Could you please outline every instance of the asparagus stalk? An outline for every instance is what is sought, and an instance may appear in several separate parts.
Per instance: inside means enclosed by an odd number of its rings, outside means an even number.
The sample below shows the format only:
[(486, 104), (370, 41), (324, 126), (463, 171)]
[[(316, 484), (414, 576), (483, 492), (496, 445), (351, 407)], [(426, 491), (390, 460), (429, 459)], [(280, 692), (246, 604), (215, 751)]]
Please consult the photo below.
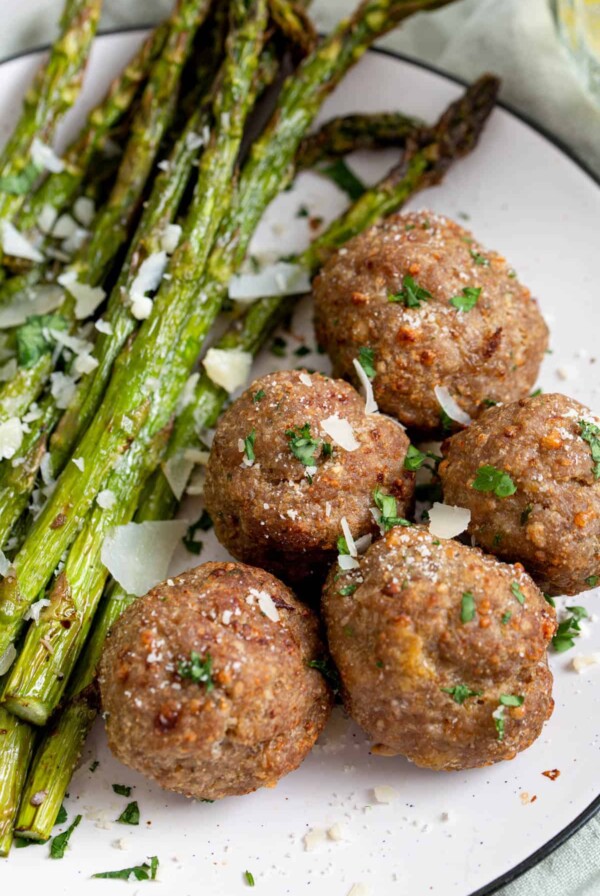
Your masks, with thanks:
[[(74, 674), (69, 691), (69, 701), (57, 720), (55, 729), (41, 741), (27, 786), (18, 823), (18, 830), (41, 840), (49, 836), (65, 792), (82, 750), (83, 744), (96, 713), (97, 701), (93, 683), (104, 642), (114, 622), (135, 599), (116, 584), (112, 583), (94, 621), (93, 632)], [(378, 216), (397, 209), (389, 207), (394, 195), (399, 208), (413, 191), (426, 182), (426, 175), (421, 177), (420, 161), (413, 157), (407, 161), (404, 179), (398, 175), (398, 165), (325, 231), (297, 260), (312, 270), (339, 246), (339, 233), (349, 231), (351, 221), (356, 233), (372, 224)], [(485, 77), (471, 87), (461, 99), (450, 106), (431, 133), (430, 155), (436, 138), (440, 147), (438, 157), (445, 160), (439, 174), (451, 163), (451, 151), (457, 159), (474, 148), (492, 106), (497, 87), (495, 79)], [(194, 399), (177, 419), (166, 457), (174, 457), (196, 444), (198, 428), (213, 426), (228, 396), (204, 374), (196, 387)], [(254, 302), (240, 321), (235, 322), (217, 344), (219, 348), (240, 348), (255, 354), (276, 324), (287, 311), (292, 300), (273, 297)], [(167, 519), (175, 514), (177, 501), (163, 472), (159, 469), (150, 480), (135, 518), (139, 521)], [(48, 793), (47, 801), (39, 809), (31, 806), (30, 797), (41, 790)], [(412, 169), (415, 165), (420, 177), (414, 178)]]
[(0, 183), (4, 183), (4, 191), (0, 190), (0, 218), (5, 220), (13, 216), (22, 204), (26, 191), (10, 191), (11, 182), (28, 175), (26, 170), (30, 164), (30, 151), (36, 137), (46, 144), (52, 142), (58, 122), (75, 101), (82, 84), (86, 61), (98, 23), (102, 4), (101, 0), (67, 0), (61, 20), (61, 33), (54, 45), (48, 60), (40, 70), (25, 97), (22, 114), (0, 157)]
[[(72, 546), (64, 570), (50, 596), (51, 605), (43, 611), (40, 622), (30, 628), (19, 658), (11, 670), (4, 692), (4, 700), (12, 711), (38, 724), (45, 722), (61, 697), (64, 685), (84, 641), (107, 574), (100, 560), (101, 547), (108, 527), (131, 520), (150, 462), (156, 462), (148, 448), (169, 422), (169, 416), (165, 420), (159, 402), (153, 402), (148, 419), (148, 425), (134, 442), (116, 471), (108, 478), (108, 487), (115, 497), (112, 511), (93, 510)], [(215, 128), (211, 143), (203, 158), (187, 239), (198, 239), (203, 232), (207, 234), (207, 246), (216, 226), (217, 204), (230, 181), (243, 135), (243, 127), (252, 103), (254, 79), (267, 21), (265, 0), (232, 0), (232, 29), (222, 75), (223, 85), (215, 100)], [(163, 394), (167, 404), (174, 409), (183, 383), (174, 378)], [(190, 370), (197, 357), (197, 346), (190, 339), (182, 349), (182, 363)], [(83, 470), (70, 464), (63, 475), (68, 475), (72, 465), (83, 478), (87, 474), (87, 463)], [(177, 273), (176, 266), (171, 272), (174, 283)]]
[(167, 25), (159, 25), (147, 38), (121, 74), (112, 83), (105, 98), (92, 110), (82, 131), (63, 156), (64, 170), (48, 176), (27, 202), (18, 219), (19, 228), (23, 233), (37, 229), (40, 215), (45, 207), (49, 206), (59, 212), (69, 207), (77, 195), (94, 155), (104, 144), (113, 128), (130, 108), (142, 84), (147, 77), (149, 68), (161, 52), (167, 35)]
[(318, 36), (312, 20), (301, 3), (295, 3), (288, 0), (269, 0), (269, 10), (274, 22), (282, 32), (287, 39), (305, 55), (313, 51), (318, 41)]
[(0, 706), (0, 857), (6, 857), (9, 853), (13, 838), (13, 829), (16, 819), (31, 757), (33, 751), (35, 732), (29, 725), (16, 718), (5, 709)]
[[(231, 156), (231, 134), (225, 140), (213, 137), (209, 149), (203, 157), (195, 200), (185, 226), (184, 238), (173, 257), (170, 269), (171, 280), (163, 282), (154, 304), (154, 311), (114, 372), (103, 403), (77, 449), (85, 462), (83, 474), (70, 465), (65, 468), (53, 493), (32, 528), (25, 543), (13, 561), (14, 574), (0, 582), (0, 652), (17, 636), (28, 607), (48, 580), (63, 553), (75, 537), (80, 519), (86, 514), (123, 446), (123, 418), (139, 420), (140, 426), (129, 429), (132, 440), (138, 435), (150, 402), (153, 407), (152, 426), (160, 431), (173, 413), (177, 395), (190, 372), (190, 346), (197, 351), (218, 312), (229, 279), (243, 259), (250, 238), (268, 202), (289, 182), (298, 145), (325, 97), (374, 40), (407, 15), (418, 10), (436, 8), (450, 0), (363, 0), (354, 16), (343, 24), (304, 61), (295, 75), (285, 84), (274, 117), (250, 153), (231, 207), (219, 228), (215, 249), (207, 266), (206, 262), (223, 209), (223, 199), (229, 195), (234, 160)], [(240, 112), (246, 104), (236, 95), (233, 102), (220, 109), (216, 119), (223, 122), (223, 111), (240, 131)], [(239, 73), (244, 72), (244, 58), (254, 57), (251, 74), (255, 74), (257, 53), (248, 52), (254, 41), (247, 39), (237, 61)]]
[(422, 121), (399, 112), (386, 113), (360, 114), (335, 117), (324, 124), (313, 134), (306, 136), (299, 149), (297, 159), (297, 170), (303, 170), (315, 167), (319, 163), (335, 160), (357, 150), (374, 149), (402, 146), (405, 140), (414, 136), (426, 126)]

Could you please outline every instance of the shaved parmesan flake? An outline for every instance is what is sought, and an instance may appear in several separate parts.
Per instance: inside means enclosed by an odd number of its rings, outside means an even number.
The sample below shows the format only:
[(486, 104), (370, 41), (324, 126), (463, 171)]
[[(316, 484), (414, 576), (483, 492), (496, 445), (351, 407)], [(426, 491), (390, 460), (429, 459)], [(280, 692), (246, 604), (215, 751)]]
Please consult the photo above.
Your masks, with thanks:
[(152, 312), (153, 306), (153, 301), (150, 297), (142, 296), (132, 300), (131, 307), (132, 316), (137, 320), (144, 320), (149, 318)]
[(192, 472), (194, 468), (194, 461), (186, 457), (185, 452), (179, 452), (174, 456), (165, 461), (162, 465), (163, 472), (175, 497), (180, 500), (183, 495)]
[(312, 387), (312, 381), (310, 375), (306, 373), (302, 372), (299, 376), (300, 381), (306, 386), (308, 387)]
[(141, 596), (148, 592), (152, 587), (165, 579), (170, 561), (175, 549), (189, 527), (189, 521), (185, 520), (135, 523), (133, 522), (110, 529), (104, 540), (101, 552), (101, 560), (115, 580), (130, 594)]
[(359, 555), (363, 555), (370, 546), (372, 542), (372, 535), (369, 533), (356, 539), (355, 542), (358, 554)]
[(205, 139), (203, 135), (192, 132), (188, 132), (185, 136), (185, 143), (186, 147), (189, 151), (193, 151), (200, 148), (205, 145)]
[(99, 492), (97, 496), (96, 501), (99, 507), (103, 509), (110, 509), (115, 505), (116, 501), (116, 496), (114, 492), (110, 489), (106, 489)]
[(77, 223), (71, 215), (64, 213), (58, 217), (52, 230), (52, 236), (58, 239), (67, 239), (73, 236), (77, 230)]
[(45, 204), (42, 209), (38, 217), (37, 224), (39, 228), (43, 233), (48, 234), (52, 231), (58, 217), (58, 213), (52, 205)]
[(89, 285), (79, 282), (74, 271), (68, 271), (58, 277), (58, 281), (75, 300), (75, 315), (77, 319), (84, 319), (92, 315), (99, 305), (103, 302), (106, 297), (106, 291), (101, 287), (90, 287)]
[(75, 380), (71, 377), (61, 372), (55, 372), (51, 374), (51, 393), (56, 403), (57, 408), (62, 409), (67, 408), (74, 394), (76, 386)]
[(159, 286), (166, 268), (167, 262), (167, 253), (163, 251), (150, 254), (141, 265), (137, 274), (132, 284), (130, 295), (132, 301), (139, 297), (145, 296), (149, 292), (154, 292)]
[(90, 374), (99, 364), (98, 360), (88, 353), (82, 353), (76, 357), (74, 364), (74, 371), (78, 374)]
[(442, 386), (436, 385), (434, 391), (436, 398), (441, 407), (451, 420), (468, 426), (472, 421), (470, 416), (458, 404), (451, 395), (448, 389)]
[(465, 531), (470, 523), (471, 513), (469, 509), (437, 502), (435, 502), (429, 512), (429, 530), (430, 534), (438, 538), (447, 539), (456, 537)]
[(113, 335), (113, 328), (111, 324), (107, 321), (101, 318), (96, 321), (94, 325), (98, 332), (107, 335)]
[(205, 482), (205, 473), (204, 469), (196, 469), (192, 476), (189, 484), (186, 489), (186, 494), (192, 496), (199, 496), (203, 494)]
[(164, 231), (161, 240), (161, 249), (168, 255), (172, 255), (175, 251), (181, 238), (182, 232), (182, 227), (177, 224), (168, 224)]
[(350, 555), (338, 554), (338, 564), (340, 568), (344, 571), (349, 571), (354, 569), (359, 568), (358, 560)]
[(207, 466), (210, 454), (208, 450), (204, 450), (192, 448), (185, 449), (184, 455), (186, 459), (191, 461), (195, 464)]
[(592, 666), (600, 664), (600, 652), (588, 655), (577, 655), (572, 661), (572, 667), (577, 673), (582, 674), (587, 669)]
[(303, 839), (305, 848), (305, 851), (312, 851), (327, 840), (327, 832), (322, 829), (312, 829), (305, 834)]
[(12, 358), (0, 367), (0, 382), (8, 382), (16, 375), (17, 371), (17, 362), (15, 358)]
[(240, 302), (252, 302), (262, 297), (293, 295), (309, 292), (311, 288), (310, 278), (306, 269), (298, 265), (285, 262), (277, 262), (256, 273), (239, 274), (232, 277), (229, 283), (229, 297), (233, 300)]
[(87, 228), (92, 224), (95, 214), (95, 204), (92, 199), (81, 195), (75, 202), (73, 208), (74, 215), (81, 225)]
[(44, 598), (37, 601), (32, 604), (23, 618), (26, 620), (31, 620), (35, 623), (39, 623), (40, 614), (45, 607), (50, 606), (50, 600)]
[(258, 605), (263, 614), (272, 621), (278, 622), (280, 618), (279, 613), (271, 596), (266, 591), (259, 591), (257, 597), (258, 601)]
[(378, 412), (378, 406), (375, 400), (372, 384), (357, 358), (352, 361), (364, 392), (365, 404), (365, 414), (373, 414)]
[(337, 413), (319, 422), (322, 430), (340, 447), (347, 451), (351, 452), (357, 450), (360, 446), (355, 436), (353, 428), (347, 419), (341, 418)]
[(348, 896), (369, 896), (370, 891), (366, 885), (362, 883), (357, 883), (353, 885), (348, 893)]
[(4, 675), (10, 668), (17, 656), (17, 652), (14, 644), (10, 644), (4, 652), (0, 656), (0, 675)]
[(63, 160), (59, 158), (51, 147), (45, 144), (36, 136), (31, 144), (31, 158), (36, 167), (46, 170), (53, 173), (59, 173), (63, 171), (65, 167)]
[(330, 839), (337, 842), (344, 840), (344, 830), (342, 825), (338, 822), (336, 822), (327, 830), (327, 834)]
[(90, 235), (89, 231), (83, 228), (76, 226), (72, 234), (62, 242), (61, 247), (63, 251), (69, 255), (71, 255), (80, 250), (87, 240)]
[(344, 537), (351, 557), (357, 557), (358, 555), (357, 549), (348, 523), (345, 517), (341, 517), (341, 525)]
[(11, 563), (2, 551), (0, 549), (0, 576), (5, 577), (10, 569), (11, 567)]
[(390, 786), (384, 785), (373, 787), (373, 792), (376, 802), (383, 804), (388, 804), (397, 799), (398, 795), (397, 791)]
[(9, 459), (13, 457), (18, 450), (22, 442), (23, 436), (23, 428), (19, 417), (12, 417), (0, 424), (0, 459)]
[(196, 371), (189, 376), (180, 394), (176, 409), (176, 415), (179, 415), (194, 399), (195, 390), (201, 375)]
[(31, 299), (27, 295), (19, 294), (14, 303), (0, 308), (0, 329), (12, 328), (19, 326), (25, 322), (29, 316), (46, 314), (58, 308), (64, 299), (64, 291), (56, 286), (43, 286), (33, 290)]
[(8, 221), (0, 221), (1, 230), (2, 246), (3, 252), (7, 255), (18, 258), (22, 258), (36, 262), (42, 262), (44, 258), (43, 254), (37, 249)]
[(68, 333), (62, 330), (56, 330), (51, 328), (49, 332), (55, 342), (68, 348), (76, 355), (86, 352), (92, 349), (92, 344), (86, 340)]
[(72, 461), (77, 468), (81, 471), (83, 472), (85, 467), (85, 462), (83, 458), (72, 458)]
[(222, 387), (230, 394), (247, 382), (252, 363), (252, 355), (240, 349), (232, 349), (226, 350), (214, 348), (209, 348), (202, 363), (210, 379), (216, 384)]

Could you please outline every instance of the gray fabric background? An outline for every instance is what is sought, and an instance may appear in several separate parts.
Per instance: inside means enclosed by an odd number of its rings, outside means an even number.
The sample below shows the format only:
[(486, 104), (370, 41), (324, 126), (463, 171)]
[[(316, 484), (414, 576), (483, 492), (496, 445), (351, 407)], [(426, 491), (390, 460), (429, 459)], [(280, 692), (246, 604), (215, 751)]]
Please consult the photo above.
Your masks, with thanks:
[[(547, 0), (462, 0), (432, 15), (418, 15), (400, 31), (388, 37), (381, 44), (470, 80), (486, 69), (499, 74), (503, 78), (502, 98), (556, 135), (600, 176), (600, 107), (581, 87), (557, 41)], [(597, 817), (542, 863), (501, 891), (501, 896), (600, 896), (600, 822)], [(63, 0), (1, 0), (0, 59), (47, 42), (53, 35)], [(155, 21), (170, 9), (172, 0), (105, 0), (102, 28), (110, 29)], [(313, 0), (313, 14), (320, 29), (327, 30), (355, 5), (355, 0)]]

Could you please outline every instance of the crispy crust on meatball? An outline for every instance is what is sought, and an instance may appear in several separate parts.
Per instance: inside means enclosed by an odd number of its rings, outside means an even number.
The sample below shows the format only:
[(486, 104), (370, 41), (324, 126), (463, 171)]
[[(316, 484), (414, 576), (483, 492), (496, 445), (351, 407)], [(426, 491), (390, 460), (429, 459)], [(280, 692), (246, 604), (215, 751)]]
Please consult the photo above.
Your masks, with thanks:
[[(340, 672), (347, 709), (372, 739), (378, 752), (403, 754), (418, 765), (434, 769), (453, 770), (482, 766), (513, 757), (536, 739), (553, 708), (551, 693), (552, 677), (547, 665), (546, 647), (555, 630), (555, 614), (521, 566), (510, 566), (456, 541), (435, 539), (424, 528), (396, 528), (374, 544), (360, 560), (360, 569), (338, 577), (332, 570), (325, 586), (323, 606), (331, 654)], [(500, 695), (516, 696), (523, 705), (503, 706)]]
[[(100, 670), (100, 684), (110, 749), (120, 760), (166, 788), (195, 798), (214, 799), (250, 792), (262, 786), (273, 787), (282, 776), (297, 768), (310, 750), (329, 716), (333, 698), (321, 674), (307, 664), (324, 655), (317, 616), (295, 598), (289, 589), (265, 571), (234, 563), (207, 563), (176, 578), (173, 585), (162, 583), (133, 604), (115, 625), (104, 650)], [(212, 685), (193, 680), (185, 671), (194, 651), (204, 663), (210, 656)]]
[[(425, 211), (395, 215), (351, 240), (329, 260), (313, 284), (316, 336), (332, 360), (334, 374), (358, 382), (353, 364), (363, 346), (375, 351), (373, 389), (380, 409), (398, 418), (405, 425), (428, 435), (440, 432), (440, 406), (434, 391), (435, 386), (446, 387), (462, 409), (475, 418), (486, 406), (486, 400), (510, 401), (526, 395), (535, 381), (548, 342), (548, 330), (529, 291), (520, 284), (502, 257), (476, 243), (470, 232), (449, 219)], [(390, 301), (390, 296), (399, 296), (406, 276), (431, 295), (415, 305), (414, 299)], [(459, 310), (450, 302), (455, 297), (464, 298), (464, 289), (482, 290), (471, 310)]]
[[(323, 576), (337, 553), (336, 542), (342, 533), (341, 520), (344, 516), (355, 538), (378, 531), (371, 509), (376, 487), (396, 498), (400, 516), (407, 513), (413, 498), (415, 475), (403, 469), (409, 440), (397, 422), (381, 415), (366, 415), (364, 401), (349, 384), (321, 375), (295, 371), (281, 371), (257, 380), (225, 413), (218, 424), (209, 459), (204, 495), (219, 540), (236, 558), (268, 569), (286, 581), (298, 582), (312, 575)], [(323, 422), (337, 415), (359, 445), (354, 451), (340, 447), (323, 429)], [(291, 442), (307, 423), (316, 447), (309, 455), (310, 467), (303, 464), (293, 452)], [(253, 434), (254, 461), (249, 465), (245, 453), (244, 439)]]
[[(552, 594), (575, 594), (593, 587), (600, 579), (600, 479), (596, 478), (590, 443), (582, 437), (582, 420), (600, 428), (600, 420), (578, 402), (559, 393), (535, 396), (489, 410), (465, 431), (447, 440), (442, 447), (445, 457), (439, 468), (446, 502), (470, 508), (471, 514), (470, 533), (482, 547), (502, 558), (521, 562), (543, 590)], [(516, 487), (515, 494), (500, 498), (493, 492), (482, 492), (473, 487), (478, 470), (485, 464), (506, 471)]]

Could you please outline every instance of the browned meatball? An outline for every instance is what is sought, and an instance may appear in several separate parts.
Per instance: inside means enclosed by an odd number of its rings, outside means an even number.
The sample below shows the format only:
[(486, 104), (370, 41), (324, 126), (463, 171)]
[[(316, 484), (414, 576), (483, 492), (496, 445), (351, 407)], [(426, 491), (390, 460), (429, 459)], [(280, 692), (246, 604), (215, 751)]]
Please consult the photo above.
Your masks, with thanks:
[(486, 401), (510, 401), (526, 395), (535, 381), (547, 345), (548, 331), (536, 304), (501, 256), (480, 246), (465, 229), (447, 218), (424, 212), (395, 215), (353, 239), (332, 257), (314, 283), (315, 321), (317, 337), (332, 359), (334, 374), (357, 382), (354, 364), (362, 347), (374, 351), (374, 393), (380, 409), (424, 434), (439, 432), (441, 408), (434, 387), (444, 387), (463, 410), (475, 418), (486, 406)]
[(117, 622), (106, 645), (101, 662), (100, 685), (110, 748), (120, 760), (166, 788), (195, 798), (212, 799), (247, 793), (263, 786), (270, 787), (302, 762), (326, 723), (331, 707), (331, 694), (321, 674), (307, 664), (324, 656), (316, 615), (294, 597), (290, 590), (267, 572), (235, 563), (207, 563), (175, 579), (174, 584), (162, 583), (132, 605)]
[(341, 675), (346, 707), (375, 743), (374, 751), (389, 755), (400, 753), (422, 767), (450, 770), (481, 766), (513, 757), (539, 737), (543, 723), (552, 713), (551, 677), (545, 651), (555, 627), (555, 613), (520, 565), (509, 566), (455, 541), (434, 539), (425, 529), (395, 527), (360, 559), (360, 569), (336, 577), (333, 571), (327, 581), (323, 604), (331, 653)]
[[(342, 534), (341, 519), (345, 517), (354, 538), (379, 531), (372, 514), (373, 492), (377, 488), (396, 497), (399, 515), (406, 515), (414, 491), (414, 475), (403, 468), (409, 441), (397, 422), (378, 414), (365, 415), (365, 403), (351, 385), (319, 374), (284, 370), (256, 381), (225, 413), (218, 424), (209, 459), (204, 495), (219, 540), (236, 558), (268, 569), (287, 581), (298, 582), (313, 574), (323, 576), (337, 553), (336, 542)], [(342, 447), (326, 430), (334, 433), (346, 447)], [(248, 459), (248, 438), (252, 442)]]
[[(481, 546), (502, 558), (521, 562), (543, 590), (552, 594), (576, 594), (600, 583), (600, 419), (577, 401), (560, 394), (549, 394), (532, 397), (489, 410), (465, 431), (447, 440), (443, 445), (444, 459), (439, 468), (446, 502), (469, 508), (471, 513), (470, 533)], [(496, 486), (503, 474), (505, 487)]]

